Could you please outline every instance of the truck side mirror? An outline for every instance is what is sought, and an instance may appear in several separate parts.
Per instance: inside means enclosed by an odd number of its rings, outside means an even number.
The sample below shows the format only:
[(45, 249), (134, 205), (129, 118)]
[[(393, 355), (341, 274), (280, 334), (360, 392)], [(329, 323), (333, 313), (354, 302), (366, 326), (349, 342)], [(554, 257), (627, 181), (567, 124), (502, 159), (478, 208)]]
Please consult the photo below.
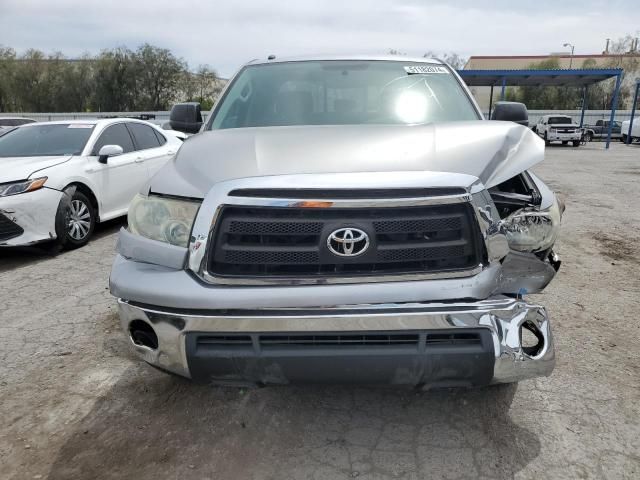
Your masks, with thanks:
[(528, 112), (526, 107), (523, 103), (502, 101), (496, 103), (491, 116), (491, 120), (511, 121), (527, 127), (529, 126), (528, 117)]
[(198, 132), (203, 124), (200, 104), (197, 102), (189, 102), (185, 103), (175, 104), (171, 110), (170, 114), (169, 123), (171, 129), (191, 134), (199, 133)]

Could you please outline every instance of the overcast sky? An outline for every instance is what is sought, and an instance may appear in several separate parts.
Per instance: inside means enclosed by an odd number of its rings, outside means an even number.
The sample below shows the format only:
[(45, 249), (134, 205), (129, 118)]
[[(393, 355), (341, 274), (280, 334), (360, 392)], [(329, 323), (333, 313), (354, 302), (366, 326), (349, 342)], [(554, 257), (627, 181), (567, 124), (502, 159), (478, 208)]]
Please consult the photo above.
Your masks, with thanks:
[(223, 76), (230, 76), (243, 62), (273, 53), (280, 56), (314, 53), (386, 53), (390, 48), (420, 56), (426, 51), (455, 52), (464, 56), (507, 54), (544, 54), (566, 50), (562, 45), (567, 42), (575, 44), (575, 54), (599, 53), (603, 50), (606, 38), (618, 38), (628, 34), (640, 35), (640, 0), (549, 0), (523, 1), (497, 0), (490, 1), (360, 0), (219, 1), (214, 0), (0, 0), (0, 45), (10, 46), (21, 52), (29, 48), (38, 48), (47, 52), (60, 51), (69, 56), (78, 56), (84, 52), (96, 53), (103, 49), (123, 45), (132, 49), (145, 42), (170, 49), (194, 68), (199, 64), (210, 64)]

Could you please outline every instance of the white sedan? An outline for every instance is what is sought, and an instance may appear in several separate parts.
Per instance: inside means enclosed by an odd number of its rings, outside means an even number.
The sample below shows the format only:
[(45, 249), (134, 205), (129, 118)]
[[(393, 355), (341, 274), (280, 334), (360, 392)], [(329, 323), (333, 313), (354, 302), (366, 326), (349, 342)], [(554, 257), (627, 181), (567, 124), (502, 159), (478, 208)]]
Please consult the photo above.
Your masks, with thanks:
[(26, 245), (51, 240), (66, 248), (75, 248), (86, 244), (93, 232), (96, 223), (125, 215), (131, 199), (176, 152), (183, 142), (173, 135), (147, 122), (121, 118), (116, 119), (85, 121), (64, 121), (37, 123), (22, 126), (0, 137), (0, 247)]

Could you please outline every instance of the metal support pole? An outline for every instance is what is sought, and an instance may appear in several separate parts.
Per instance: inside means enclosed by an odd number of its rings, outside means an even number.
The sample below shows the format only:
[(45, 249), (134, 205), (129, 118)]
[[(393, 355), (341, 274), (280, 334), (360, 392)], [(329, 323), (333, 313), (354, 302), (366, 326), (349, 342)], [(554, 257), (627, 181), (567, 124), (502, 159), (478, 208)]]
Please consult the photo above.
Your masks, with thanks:
[(613, 99), (612, 99), (610, 119), (609, 123), (606, 144), (606, 149), (609, 149), (611, 138), (613, 125), (620, 87), (621, 81), (621, 74), (619, 73), (616, 77), (616, 82)]
[(583, 94), (582, 107), (580, 123), (580, 128), (582, 128), (584, 123), (584, 117), (587, 104), (587, 99), (588, 87), (586, 84), (584, 87)]
[(629, 129), (627, 133), (627, 138), (625, 143), (628, 145), (631, 143), (631, 135), (634, 119), (635, 112), (637, 104), (638, 95), (640, 90), (640, 80), (637, 80), (635, 92), (632, 107), (630, 120), (629, 125)]
[(490, 100), (489, 107), (488, 118), (490, 121), (491, 117), (491, 113), (493, 101), (493, 93), (494, 87), (495, 86), (491, 85), (490, 90)]
[(506, 77), (502, 77), (502, 81), (501, 96), (501, 101), (504, 101), (505, 97), (506, 83)]

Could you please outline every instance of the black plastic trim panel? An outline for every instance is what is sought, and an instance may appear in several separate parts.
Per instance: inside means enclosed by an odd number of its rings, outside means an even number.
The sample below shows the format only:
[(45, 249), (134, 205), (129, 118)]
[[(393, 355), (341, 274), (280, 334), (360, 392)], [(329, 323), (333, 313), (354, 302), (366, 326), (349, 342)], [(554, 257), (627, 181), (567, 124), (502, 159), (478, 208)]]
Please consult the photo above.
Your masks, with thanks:
[(325, 383), (420, 385), (437, 386), (476, 386), (489, 384), (492, 379), (495, 359), (491, 333), (487, 328), (418, 331), (324, 332), (224, 333), (187, 333), (186, 338), (186, 351), (190, 374), (195, 381), (218, 384), (258, 384)]

